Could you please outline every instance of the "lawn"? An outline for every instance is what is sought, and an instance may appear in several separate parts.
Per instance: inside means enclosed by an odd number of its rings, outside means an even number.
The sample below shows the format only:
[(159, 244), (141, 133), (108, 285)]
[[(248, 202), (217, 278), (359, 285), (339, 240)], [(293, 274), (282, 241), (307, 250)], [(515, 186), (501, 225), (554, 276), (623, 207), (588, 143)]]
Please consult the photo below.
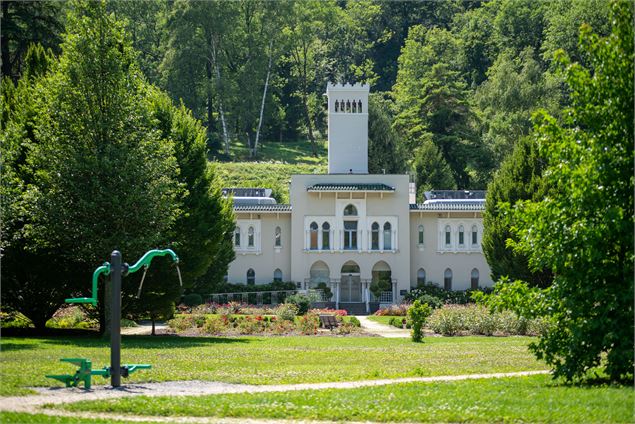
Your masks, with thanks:
[(548, 375), (433, 383), (411, 383), (353, 389), (337, 389), (182, 397), (133, 397), (110, 400), (82, 402), (61, 406), (74, 411), (85, 411), (125, 413), (154, 416), (195, 416), (273, 418), (348, 421), (437, 422), (545, 422), (568, 423), (633, 423), (633, 402), (635, 398), (632, 387), (582, 387), (558, 385)]
[(272, 161), (290, 164), (327, 165), (327, 144), (325, 140), (316, 142), (317, 157), (313, 156), (311, 143), (307, 140), (288, 142), (276, 142), (268, 141), (260, 142), (258, 148), (257, 156), (253, 159), (249, 157), (249, 151), (245, 143), (236, 140), (231, 143), (230, 149), (234, 162), (255, 160), (260, 161)]
[[(134, 373), (128, 381), (139, 382), (178, 380), (210, 380), (236, 383), (269, 384), (357, 380), (414, 376), (453, 375), (473, 373), (486, 373), (546, 369), (528, 352), (527, 345), (533, 339), (528, 337), (462, 337), (426, 338), (423, 344), (412, 343), (409, 339), (391, 339), (375, 337), (241, 337), (232, 338), (214, 337), (175, 337), (123, 336), (122, 363), (150, 363), (153, 369)], [(94, 338), (19, 338), (3, 337), (0, 346), (0, 395), (5, 396), (29, 393), (28, 386), (60, 386), (59, 382), (44, 378), (45, 374), (69, 373), (73, 367), (58, 361), (64, 357), (83, 357), (92, 359), (94, 368), (101, 368), (109, 363), (109, 342)], [(93, 384), (107, 384), (106, 380), (96, 376)]]

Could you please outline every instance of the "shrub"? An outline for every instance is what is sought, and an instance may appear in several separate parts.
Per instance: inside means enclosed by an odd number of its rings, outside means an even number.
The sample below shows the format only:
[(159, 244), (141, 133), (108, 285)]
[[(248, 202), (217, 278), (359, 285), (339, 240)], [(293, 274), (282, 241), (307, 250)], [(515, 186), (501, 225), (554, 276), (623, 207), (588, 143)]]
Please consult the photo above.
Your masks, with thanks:
[(443, 306), (444, 304), (443, 300), (435, 296), (429, 295), (430, 294), (425, 294), (415, 299), (420, 301), (421, 303), (425, 303), (429, 305), (432, 309), (437, 309)]
[(293, 321), (283, 319), (279, 319), (272, 323), (271, 329), (273, 333), (278, 335), (291, 333), (296, 329), (295, 325)]
[(359, 320), (354, 316), (352, 316), (348, 318), (347, 322), (352, 325), (356, 327), (361, 327), (361, 324)]
[(457, 307), (446, 306), (434, 311), (429, 320), (429, 327), (435, 332), (447, 336), (453, 336), (459, 333), (464, 327), (462, 320), (463, 320), (463, 316), (457, 312)]
[(295, 304), (298, 308), (298, 315), (303, 315), (307, 313), (310, 307), (311, 303), (311, 298), (305, 295), (301, 294), (294, 294), (286, 298), (285, 303), (290, 304)]
[(186, 306), (190, 307), (194, 307), (202, 304), (203, 300), (201, 295), (197, 293), (192, 293), (185, 295), (183, 298), (183, 302)]
[(293, 322), (297, 314), (298, 316), (298, 308), (295, 304), (289, 303), (285, 303), (278, 306), (275, 311), (277, 317), (281, 320), (289, 321)]
[(121, 321), (121, 327), (124, 328), (133, 327), (137, 327), (138, 325), (134, 320), (126, 319), (127, 318), (122, 318)]
[(324, 291), (323, 292), (324, 298), (328, 300), (332, 299), (333, 294), (329, 286), (324, 282), (320, 282), (316, 287), (316, 289)]
[(47, 321), (46, 326), (50, 328), (67, 329), (76, 328), (80, 328), (84, 329), (89, 328), (94, 328), (98, 326), (97, 321), (89, 319), (79, 306), (66, 306), (57, 310), (52, 318)]
[(397, 305), (391, 305), (385, 308), (381, 308), (377, 311), (376, 311), (374, 315), (379, 316), (406, 316), (408, 308), (411, 305), (408, 303)]
[(182, 332), (194, 327), (194, 321), (191, 315), (176, 315), (175, 317), (167, 322), (167, 326), (178, 333)]
[(360, 331), (359, 327), (355, 325), (351, 322), (343, 322), (341, 325), (336, 328), (335, 329), (335, 333), (339, 335), (346, 335)]
[(426, 303), (422, 303), (418, 300), (415, 300), (412, 305), (408, 310), (408, 317), (412, 323), (412, 342), (421, 342), (423, 338), (423, 327), (427, 319), (432, 313), (432, 308)]
[(312, 313), (308, 313), (298, 319), (298, 328), (302, 334), (306, 335), (310, 335), (317, 334), (318, 329), (320, 324), (319, 315)]
[(405, 328), (410, 329), (411, 325), (405, 317), (399, 316), (394, 316), (396, 317), (392, 317), (389, 321), (389, 325), (393, 326), (400, 329), (404, 328), (404, 321), (406, 326)]
[(221, 317), (215, 316), (207, 316), (201, 330), (206, 334), (211, 334), (211, 335), (223, 333), (227, 330), (227, 326)]
[(19, 312), (0, 312), (0, 324), (1, 328), (26, 328), (33, 327), (31, 320)]
[[(419, 299), (426, 295), (436, 298), (445, 304), (462, 304), (475, 303), (472, 299), (472, 293), (477, 292), (489, 293), (493, 290), (490, 288), (480, 288), (476, 290), (455, 291), (451, 290), (447, 290), (433, 283), (427, 283), (417, 287), (409, 292), (404, 296), (404, 300), (408, 301), (412, 301)], [(429, 297), (423, 300), (428, 301)]]

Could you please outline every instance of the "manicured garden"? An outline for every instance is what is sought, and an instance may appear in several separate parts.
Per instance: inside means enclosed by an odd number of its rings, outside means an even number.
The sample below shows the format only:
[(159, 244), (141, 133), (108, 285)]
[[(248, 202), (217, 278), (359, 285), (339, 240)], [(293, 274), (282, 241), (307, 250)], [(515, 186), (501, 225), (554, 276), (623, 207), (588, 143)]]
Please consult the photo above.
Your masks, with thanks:
[(633, 419), (633, 403), (635, 396), (632, 388), (621, 386), (582, 387), (555, 384), (548, 375), (537, 376), (427, 383), (411, 383), (351, 389), (333, 389), (185, 397), (136, 397), (69, 404), (63, 407), (72, 411), (88, 411), (157, 416), (243, 417), (281, 419), (309, 420), (404, 422), (546, 422), (569, 423), (630, 423)]
[[(366, 380), (370, 379), (521, 371), (546, 369), (528, 350), (527, 345), (533, 339), (526, 337), (492, 338), (480, 337), (426, 338), (424, 343), (414, 343), (407, 339), (389, 339), (377, 337), (325, 337), (303, 336), (279, 337), (179, 337), (123, 336), (122, 363), (150, 363), (153, 369), (132, 374), (128, 382), (142, 382), (181, 380), (200, 380), (258, 384), (274, 384)], [(59, 362), (62, 357), (76, 357), (91, 358), (95, 369), (109, 364), (109, 341), (86, 337), (46, 338), (24, 338), (2, 337), (0, 358), (0, 395), (6, 396), (30, 393), (29, 386), (47, 387), (60, 386), (57, 382), (44, 378), (46, 374), (68, 373), (73, 367)], [(106, 380), (95, 378), (95, 384), (107, 384)]]

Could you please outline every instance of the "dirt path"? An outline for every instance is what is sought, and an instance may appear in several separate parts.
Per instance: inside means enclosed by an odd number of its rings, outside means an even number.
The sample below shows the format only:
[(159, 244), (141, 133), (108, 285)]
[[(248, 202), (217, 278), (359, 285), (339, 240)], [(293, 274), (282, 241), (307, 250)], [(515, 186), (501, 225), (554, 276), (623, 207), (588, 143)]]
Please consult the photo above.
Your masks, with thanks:
[(410, 330), (406, 330), (378, 323), (369, 319), (367, 316), (357, 316), (358, 320), (360, 321), (361, 327), (365, 332), (388, 338), (406, 338), (410, 337)]
[[(90, 390), (75, 388), (36, 388), (39, 395), (0, 398), (0, 411), (35, 413), (60, 416), (80, 416), (86, 418), (104, 418), (112, 420), (162, 422), (174, 422), (174, 417), (131, 416), (118, 414), (94, 413), (79, 413), (43, 408), (44, 405), (52, 404), (56, 405), (81, 401), (108, 399), (132, 396), (194, 396), (233, 393), (252, 393), (331, 389), (347, 389), (413, 382), (436, 382), (523, 376), (549, 373), (547, 371), (525, 371), (519, 372), (446, 376), (420, 377), (342, 382), (310, 383), (282, 385), (251, 385), (204, 381), (175, 381), (159, 383), (131, 384), (115, 389), (109, 386), (95, 386)], [(179, 417), (178, 422), (207, 423), (286, 423), (289, 421), (279, 420), (223, 419), (213, 418)]]

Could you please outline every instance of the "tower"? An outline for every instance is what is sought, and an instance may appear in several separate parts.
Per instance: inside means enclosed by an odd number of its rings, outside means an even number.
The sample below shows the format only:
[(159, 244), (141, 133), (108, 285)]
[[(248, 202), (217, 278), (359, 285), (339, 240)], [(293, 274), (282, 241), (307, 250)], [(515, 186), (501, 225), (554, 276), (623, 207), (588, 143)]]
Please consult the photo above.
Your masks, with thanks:
[(328, 100), (328, 174), (345, 173), (368, 174), (368, 97), (370, 88), (368, 84), (336, 84), (328, 83), (326, 93)]

